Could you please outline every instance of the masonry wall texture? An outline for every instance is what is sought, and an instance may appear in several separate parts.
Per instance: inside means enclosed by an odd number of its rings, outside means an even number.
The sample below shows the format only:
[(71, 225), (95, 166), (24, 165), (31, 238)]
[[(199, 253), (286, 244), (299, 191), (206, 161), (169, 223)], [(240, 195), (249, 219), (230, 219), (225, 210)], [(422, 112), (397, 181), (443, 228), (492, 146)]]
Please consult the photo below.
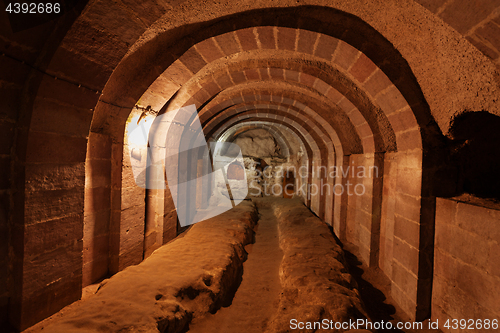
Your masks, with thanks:
[[(31, 22), (0, 9), (0, 261), (0, 323), (19, 331), (25, 329), (80, 298), (83, 287), (141, 262), (164, 244), (177, 237), (180, 231), (171, 189), (144, 189), (131, 170), (138, 157), (148, 159), (147, 148), (138, 154), (126, 139), (131, 121), (152, 121), (181, 107), (195, 105), (207, 141), (230, 141), (238, 137), (239, 130), (265, 132), (289, 167), (304, 168), (305, 174), (295, 173), (295, 187), (309, 190), (297, 195), (312, 212), (330, 225), (338, 238), (358, 246), (362, 260), (371, 267), (379, 267), (390, 280), (392, 297), (411, 319), (448, 318), (484, 308), (498, 316), (498, 304), (487, 291), (498, 282), (494, 266), (500, 216), (491, 201), (500, 200), (498, 168), (500, 161), (498, 127), (500, 123), (500, 3), (495, 0), (468, 1), (390, 0), (379, 2), (329, 0), (177, 1), (162, 0), (113, 2), (80, 0), (49, 21)], [(378, 178), (331, 174), (332, 167), (340, 171), (355, 166), (378, 167)], [(155, 170), (161, 175), (166, 167), (197, 177), (205, 172), (195, 160), (187, 167), (174, 163)], [(196, 188), (192, 200), (177, 207), (203, 209), (198, 204), (209, 192)], [(326, 184), (344, 187), (343, 194), (310, 190)], [(363, 185), (364, 194), (348, 196), (347, 185)], [(163, 148), (180, 143), (177, 135), (157, 142)], [(258, 149), (252, 149), (254, 155), (278, 154)], [(180, 134), (185, 130), (183, 121), (175, 121)], [(467, 310), (462, 305), (463, 299), (476, 305)], [(452, 293), (449, 281), (457, 281), (458, 287)], [(477, 290), (465, 281), (479, 281)], [(466, 203), (461, 195), (473, 197)]]
[[(435, 269), (433, 284), (432, 317), (443, 322), (457, 318), (470, 318), (495, 319), (499, 317), (500, 309), (498, 302), (500, 296), (498, 286), (500, 282), (499, 261), (499, 231), (500, 211), (498, 205), (478, 206), (476, 200), (471, 200), (466, 196), (446, 199), (442, 198), (437, 199), (436, 210), (436, 248), (434, 261)], [(467, 329), (462, 331), (476, 331), (476, 327), (467, 325)], [(452, 329), (443, 328), (443, 332), (451, 332)]]

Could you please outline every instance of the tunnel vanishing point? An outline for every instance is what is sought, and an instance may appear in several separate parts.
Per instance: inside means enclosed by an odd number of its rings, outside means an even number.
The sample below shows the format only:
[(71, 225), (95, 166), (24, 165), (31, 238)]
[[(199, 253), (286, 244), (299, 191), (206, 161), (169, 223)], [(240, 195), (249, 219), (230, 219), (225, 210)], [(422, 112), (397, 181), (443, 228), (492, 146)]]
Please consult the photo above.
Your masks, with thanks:
[[(328, 242), (323, 252), (309, 251), (311, 260), (325, 256), (320, 268), (339, 271), (335, 279), (354, 300), (356, 287), (348, 283), (339, 244), (353, 244), (365, 266), (379, 270), (390, 282), (390, 298), (412, 320), (500, 320), (500, 0), (251, 0), (68, 0), (59, 2), (60, 12), (49, 14), (15, 12), (5, 0), (0, 15), (0, 125), (1, 129), (0, 174), (0, 326), (13, 332), (25, 330), (82, 298), (82, 288), (109, 278), (101, 291), (111, 290), (114, 282), (164, 256), (183, 242), (232, 234), (239, 248), (250, 242), (258, 207), (274, 207), (285, 259), (295, 236), (329, 238), (320, 223), (330, 228), (337, 240)], [(189, 198), (173, 202), (179, 187), (151, 188), (142, 187), (133, 166), (150, 158), (151, 133), (141, 145), (129, 135), (133, 126), (158, 123), (160, 116), (194, 105), (207, 143), (235, 143), (241, 150), (244, 163), (224, 165), (222, 184), (200, 180), (209, 171), (201, 161), (209, 155), (164, 160), (159, 166), (195, 180), (189, 191)], [(228, 212), (192, 226), (185, 234), (177, 215), (185, 208), (198, 213), (217, 203), (210, 202), (212, 190), (233, 197), (240, 189), (249, 198)], [(221, 288), (240, 273), (227, 269), (227, 275), (203, 275), (203, 288), (212, 288), (211, 311), (220, 306), (214, 287)], [(178, 325), (199, 314), (180, 301), (176, 306)], [(283, 259), (280, 276), (282, 285), (293, 268), (307, 263)], [(165, 135), (157, 147), (166, 148), (185, 144), (179, 135)], [(304, 290), (287, 286), (289, 307)], [(190, 123), (181, 119), (167, 120), (182, 134)], [(157, 319), (157, 331), (174, 332), (171, 322)], [(249, 188), (229, 189), (228, 181), (246, 179)], [(206, 227), (226, 221), (233, 231)], [(180, 270), (162, 267), (166, 281)], [(244, 250), (235, 250), (234, 261), (245, 261)], [(199, 293), (187, 288), (185, 300), (192, 301)], [(292, 211), (312, 227), (298, 226)], [(446, 332), (465, 331), (469, 328), (439, 328)], [(166, 294), (156, 296), (155, 307)]]

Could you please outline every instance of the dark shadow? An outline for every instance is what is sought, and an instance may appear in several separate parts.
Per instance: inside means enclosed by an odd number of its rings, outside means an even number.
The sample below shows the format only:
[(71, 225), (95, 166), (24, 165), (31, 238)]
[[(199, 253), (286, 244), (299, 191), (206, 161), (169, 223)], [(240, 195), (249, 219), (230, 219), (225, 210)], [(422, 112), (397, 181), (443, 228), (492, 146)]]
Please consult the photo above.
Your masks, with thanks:
[[(396, 319), (393, 315), (397, 312), (394, 306), (386, 303), (387, 298), (386, 298), (385, 294), (363, 278), (363, 274), (365, 271), (361, 268), (362, 264), (354, 254), (344, 249), (344, 252), (349, 271), (357, 283), (360, 296), (365, 305), (366, 310), (372, 322), (385, 322), (392, 321)], [(378, 332), (405, 332), (395, 328), (391, 330), (378, 330)]]
[(500, 173), (498, 172), (500, 167), (500, 117), (484, 111), (479, 112), (466, 112), (459, 115), (453, 120), (450, 130), (450, 135), (452, 139), (451, 157), (451, 161), (457, 165), (458, 169), (458, 177), (457, 181), (459, 194), (467, 193), (482, 198), (490, 198), (500, 200)]
[[(365, 279), (362, 275), (366, 272), (362, 267), (363, 265), (356, 255), (346, 249), (343, 243), (337, 237), (333, 231), (332, 227), (329, 228), (336, 241), (343, 249), (347, 266), (350, 273), (357, 284), (357, 288), (359, 292), (361, 299), (365, 305), (365, 309), (372, 323), (378, 322), (379, 323), (383, 321), (386, 323), (390, 321), (394, 323), (398, 319), (394, 316), (396, 313), (396, 308), (392, 305), (387, 303), (387, 298), (383, 292)], [(378, 332), (405, 332), (396, 328), (391, 329), (382, 329), (376, 331)]]
[(9, 322), (5, 322), (2, 324), (0, 324), (0, 333), (18, 333), (19, 331), (17, 330), (8, 323)]

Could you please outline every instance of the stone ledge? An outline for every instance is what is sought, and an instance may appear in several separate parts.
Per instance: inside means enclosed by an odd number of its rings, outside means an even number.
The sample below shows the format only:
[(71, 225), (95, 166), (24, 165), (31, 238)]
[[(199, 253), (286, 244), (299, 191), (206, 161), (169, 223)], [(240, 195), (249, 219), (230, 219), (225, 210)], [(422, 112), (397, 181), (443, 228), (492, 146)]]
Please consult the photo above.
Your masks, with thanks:
[(253, 228), (257, 220), (256, 207), (246, 200), (233, 209), (219, 216), (193, 225), (184, 237), (175, 240), (161, 247), (139, 265), (129, 267), (102, 283), (95, 295), (67, 307), (50, 319), (24, 331), (25, 333), (44, 332), (133, 332), (182, 332), (193, 318), (209, 312), (214, 312), (232, 297), (240, 282), (246, 253), (243, 247), (253, 241)]
[(273, 208), (278, 221), (280, 244), (284, 254), (280, 269), (280, 277), (283, 290), (281, 296), (278, 310), (270, 326), (269, 332), (293, 332), (290, 328), (290, 319), (296, 319), (300, 322), (316, 322), (325, 319), (341, 322), (352, 320), (368, 318), (359, 295), (355, 281), (347, 270), (343, 251), (334, 238), (328, 226), (305, 207), (299, 199), (283, 199), (273, 201)]

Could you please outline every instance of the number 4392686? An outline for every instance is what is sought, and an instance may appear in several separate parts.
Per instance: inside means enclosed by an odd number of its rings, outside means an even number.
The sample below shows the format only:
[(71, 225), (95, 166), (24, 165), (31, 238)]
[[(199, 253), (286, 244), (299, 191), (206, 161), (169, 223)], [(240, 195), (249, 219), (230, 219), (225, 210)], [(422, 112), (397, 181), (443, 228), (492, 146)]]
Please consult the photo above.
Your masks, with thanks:
[(61, 12), (61, 7), (60, 3), (8, 3), (6, 8), (6, 12), (11, 13), (17, 14), (21, 13), (38, 14), (44, 14), (42, 13), (50, 14), (54, 13), (57, 14)]
[(498, 319), (492, 319), (494, 320), (486, 319), (482, 319), (484, 320), (479, 319), (473, 320), (475, 319), (467, 319), (469, 320), (463, 319), (460, 320), (456, 319), (448, 319), (444, 325), (445, 328), (454, 330), (459, 329), (468, 329), (472, 330), (477, 329), (486, 329), (486, 330), (490, 329), (497, 330), (499, 327)]

